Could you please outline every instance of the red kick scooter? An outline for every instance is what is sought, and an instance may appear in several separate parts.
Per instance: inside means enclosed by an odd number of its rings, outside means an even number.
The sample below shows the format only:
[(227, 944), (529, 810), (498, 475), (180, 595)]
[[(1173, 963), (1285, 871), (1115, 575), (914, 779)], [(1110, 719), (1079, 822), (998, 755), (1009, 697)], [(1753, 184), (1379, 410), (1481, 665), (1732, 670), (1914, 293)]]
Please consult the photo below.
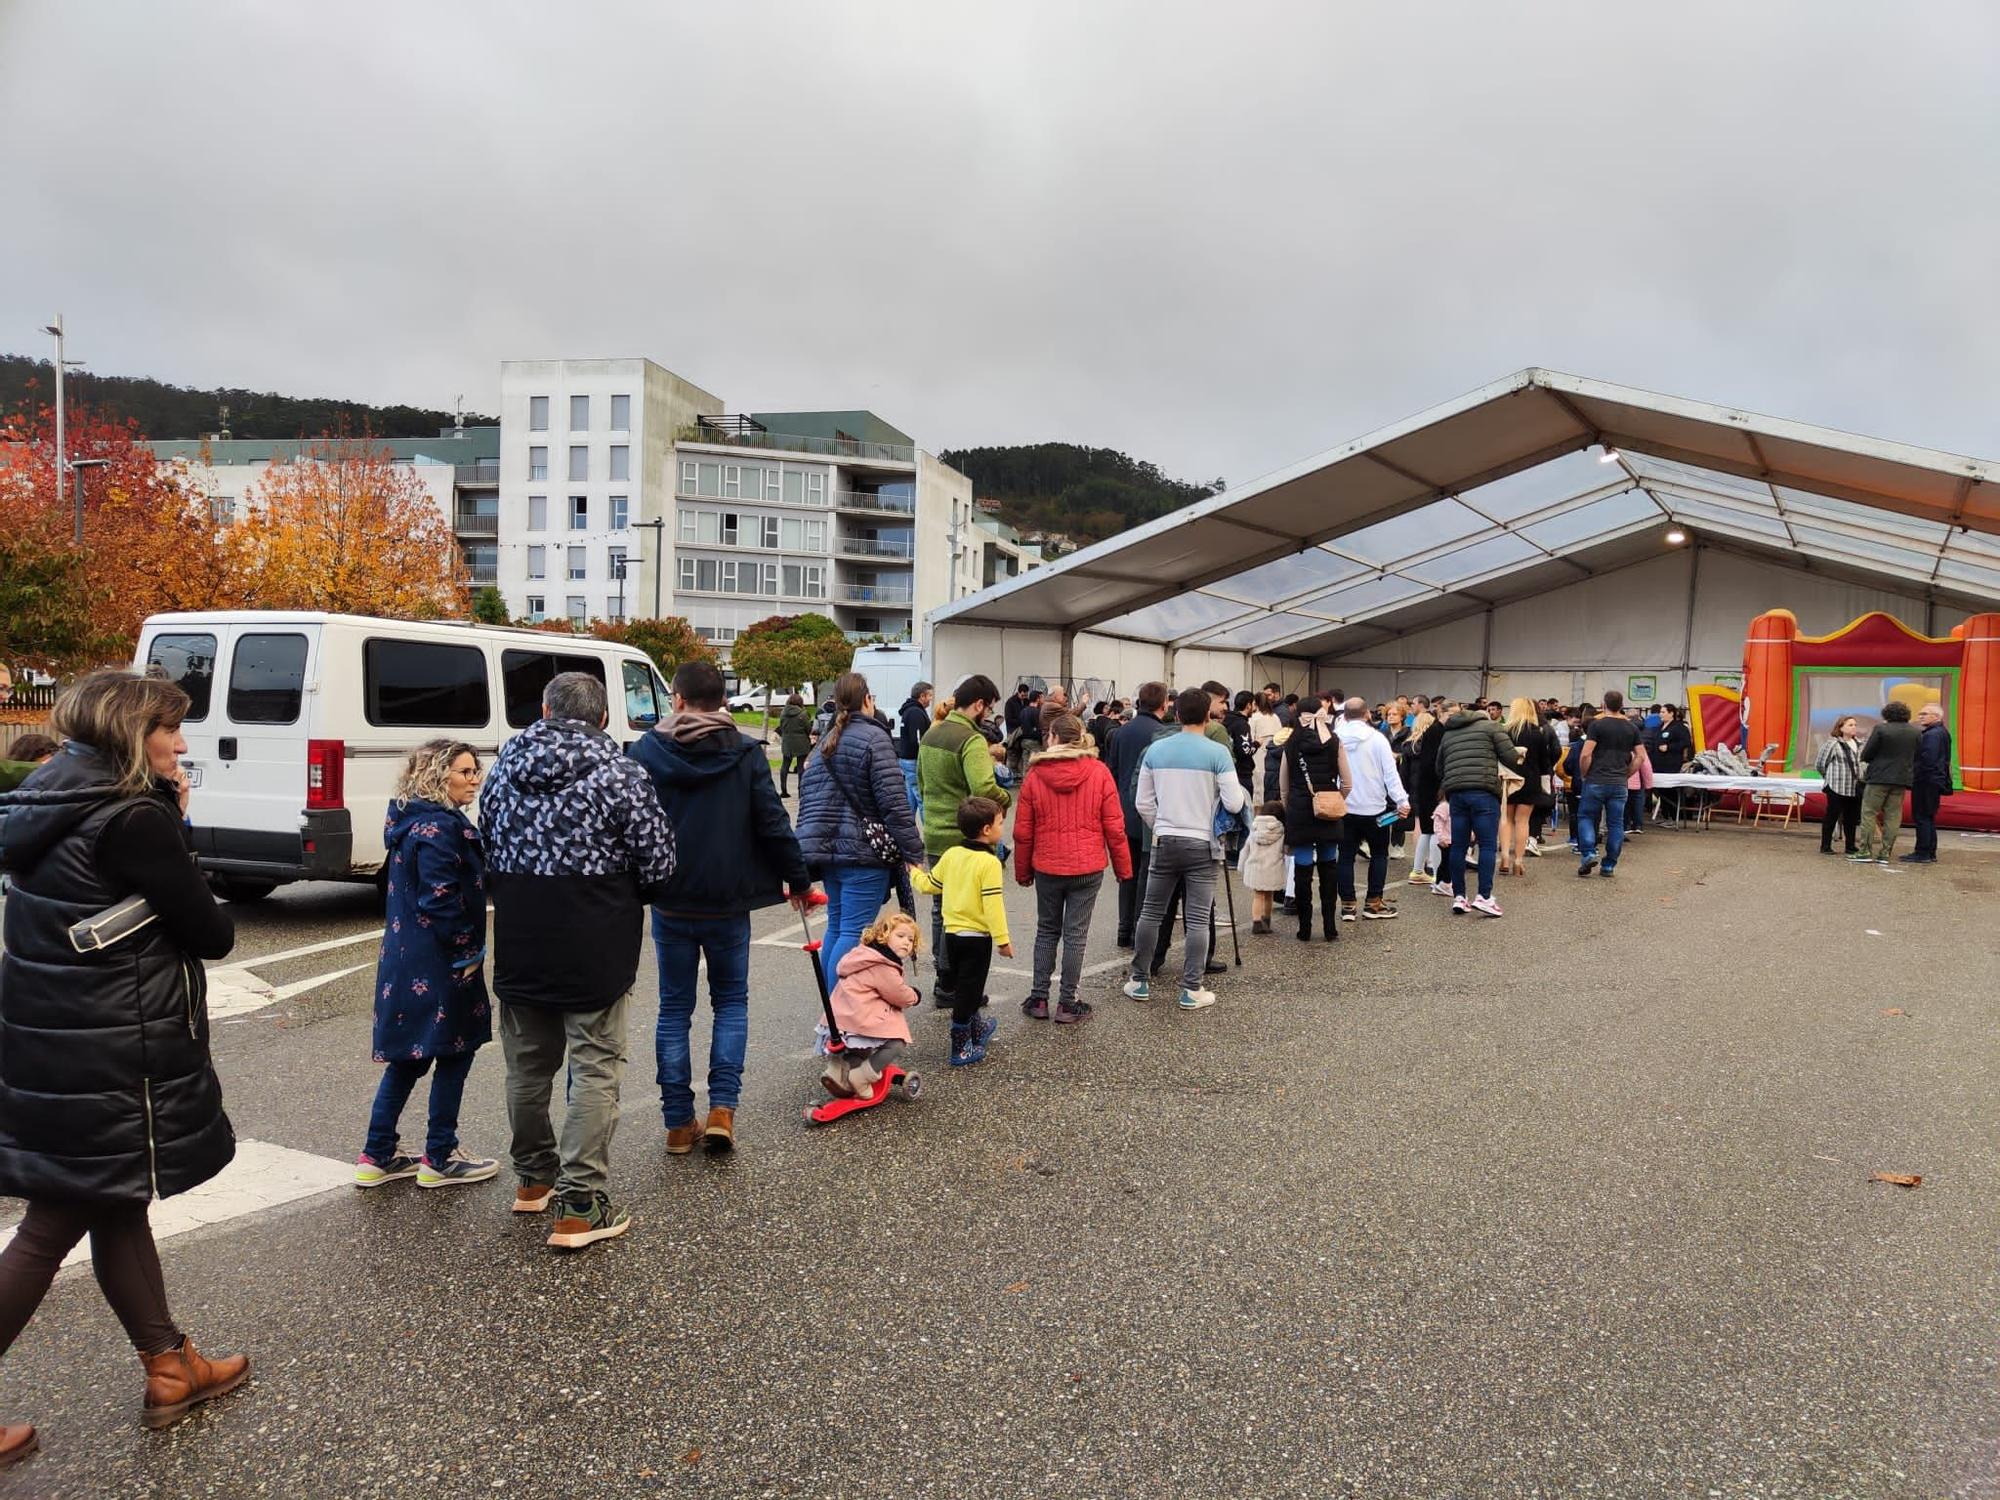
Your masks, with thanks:
[[(884, 1102), (893, 1090), (900, 1089), (905, 1098), (917, 1098), (923, 1085), (918, 1074), (893, 1063), (884, 1068), (871, 1093), (865, 1096), (840, 1096), (804, 1110), (805, 1123), (816, 1125), (829, 1124), (855, 1112), (872, 1108)], [(820, 960), (823, 940), (813, 938), (805, 914), (800, 912), (804, 939), (801, 947), (808, 955), (819, 991), (828, 1038), (828, 1054), (837, 1056), (847, 1050), (841, 1033), (834, 1020), (828, 984)], [(819, 895), (816, 904), (824, 904), (824, 897)]]

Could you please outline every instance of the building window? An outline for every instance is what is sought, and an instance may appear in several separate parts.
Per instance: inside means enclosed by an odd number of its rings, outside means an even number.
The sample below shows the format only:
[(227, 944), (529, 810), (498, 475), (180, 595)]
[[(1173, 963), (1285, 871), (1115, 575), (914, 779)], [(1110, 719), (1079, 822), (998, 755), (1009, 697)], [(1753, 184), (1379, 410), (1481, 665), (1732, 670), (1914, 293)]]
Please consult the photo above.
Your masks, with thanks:
[(546, 548), (542, 545), (531, 545), (526, 549), (527, 565), (526, 577), (530, 580), (543, 580), (546, 576)]
[(527, 529), (532, 532), (546, 531), (547, 527), (547, 497), (542, 495), (531, 495), (528, 499), (528, 514)]
[(623, 546), (614, 546), (609, 548), (607, 553), (608, 565), (608, 576), (614, 579), (624, 576), (627, 554), (627, 548)]
[(470, 581), (475, 585), (488, 585), (498, 583), (498, 544), (494, 542), (465, 543), (464, 555), (470, 574)]
[(824, 598), (824, 573), (822, 565), (786, 563), (782, 567), (783, 586), (782, 592), (787, 598)]
[(805, 503), (812, 506), (824, 507), (826, 503), (825, 482), (826, 477), (824, 471), (810, 471), (805, 476)]
[(698, 464), (692, 461), (682, 460), (679, 466), (680, 477), (679, 488), (682, 493), (692, 494), (696, 492), (698, 477)]
[(566, 597), (566, 614), (571, 623), (579, 627), (587, 622), (587, 602), (584, 596), (571, 595)]
[(881, 634), (881, 622), (878, 617), (866, 616), (855, 616), (855, 631), (859, 634)]
[(568, 498), (568, 529), (575, 531), (588, 530), (588, 501), (586, 496), (573, 495)]
[(569, 448), (568, 477), (571, 481), (585, 481), (588, 477), (587, 446), (576, 445)]
[(529, 402), (529, 427), (531, 431), (547, 431), (549, 422), (549, 398), (545, 396), (532, 396)]
[(548, 450), (546, 446), (531, 446), (529, 450), (529, 481), (546, 481), (548, 477)]
[(589, 399), (587, 395), (572, 395), (569, 399), (569, 430), (574, 431), (587, 431), (589, 427)]
[(629, 527), (629, 497), (622, 495), (610, 496), (609, 505), (610, 511), (609, 526), (612, 531), (623, 531)]
[(763, 548), (775, 550), (779, 545), (779, 522), (777, 517), (752, 518), (759, 526), (761, 533), (759, 543)]
[(685, 590), (692, 590), (696, 589), (697, 567), (696, 560), (688, 557), (681, 557), (678, 563), (679, 580), (678, 587)]
[(784, 550), (821, 552), (825, 551), (825, 524), (824, 520), (789, 517), (782, 520), (780, 545)]
[(587, 549), (580, 546), (566, 547), (567, 561), (567, 579), (571, 581), (583, 581), (587, 579)]
[(526, 595), (526, 608), (527, 618), (534, 623), (540, 623), (546, 616), (546, 600), (544, 595), (536, 594)]
[(612, 445), (609, 451), (609, 478), (614, 481), (629, 481), (629, 447), (625, 445)]
[(616, 432), (626, 432), (630, 430), (630, 407), (631, 397), (627, 395), (613, 395), (610, 399), (610, 429)]

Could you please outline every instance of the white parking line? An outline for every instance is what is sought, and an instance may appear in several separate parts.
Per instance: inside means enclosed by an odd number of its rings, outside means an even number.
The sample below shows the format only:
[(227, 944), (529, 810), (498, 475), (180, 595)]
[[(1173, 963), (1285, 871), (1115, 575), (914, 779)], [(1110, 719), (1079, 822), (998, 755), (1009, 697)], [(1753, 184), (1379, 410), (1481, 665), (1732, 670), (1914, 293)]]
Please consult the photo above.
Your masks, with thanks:
[(288, 950), (240, 959), (236, 967), (245, 969), (265, 966), (350, 946), (361, 942), (377, 940), (384, 935), (386, 928), (379, 929), (315, 943)]
[[(156, 1242), (208, 1225), (221, 1224), (289, 1202), (351, 1185), (353, 1165), (272, 1144), (245, 1139), (238, 1142), (236, 1155), (228, 1167), (208, 1182), (185, 1193), (152, 1204), (149, 1213)], [(90, 1257), (87, 1237), (64, 1259), (63, 1266), (81, 1263)], [(13, 1239), (14, 1229), (0, 1235), (0, 1248)]]

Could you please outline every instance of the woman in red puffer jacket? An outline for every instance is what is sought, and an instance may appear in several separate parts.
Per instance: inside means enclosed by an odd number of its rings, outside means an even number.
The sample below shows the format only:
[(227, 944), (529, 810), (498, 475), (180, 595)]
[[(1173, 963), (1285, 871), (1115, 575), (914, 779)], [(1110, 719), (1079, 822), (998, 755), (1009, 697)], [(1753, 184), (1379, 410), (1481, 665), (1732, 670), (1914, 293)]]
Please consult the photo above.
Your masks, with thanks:
[(1078, 717), (1067, 713), (1055, 717), (1044, 730), (1046, 749), (1032, 760), (1019, 793), (1014, 832), (1017, 881), (1036, 888), (1038, 913), (1032, 985), (1022, 1011), (1033, 1019), (1048, 1018), (1050, 985), (1059, 942), (1063, 951), (1062, 985), (1054, 1019), (1061, 1024), (1087, 1020), (1093, 1007), (1077, 998), (1091, 918), (1108, 863), (1122, 882), (1132, 878), (1131, 859), (1117, 786)]

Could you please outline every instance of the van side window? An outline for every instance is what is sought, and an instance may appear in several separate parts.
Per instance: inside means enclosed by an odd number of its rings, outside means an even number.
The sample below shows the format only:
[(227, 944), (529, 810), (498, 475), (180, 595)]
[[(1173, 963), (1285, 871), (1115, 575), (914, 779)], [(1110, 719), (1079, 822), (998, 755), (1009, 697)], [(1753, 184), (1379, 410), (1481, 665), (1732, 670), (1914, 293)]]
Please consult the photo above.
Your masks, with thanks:
[(452, 728), (483, 728), (490, 722), (490, 697), (485, 654), (480, 648), (409, 640), (373, 639), (364, 644), (364, 702), (366, 718), (371, 725)]
[(297, 722), (301, 710), (308, 642), (303, 634), (243, 634), (235, 642), (226, 706), (228, 719), (238, 724), (289, 724)]
[(649, 727), (658, 723), (662, 715), (661, 705), (655, 696), (652, 671), (645, 663), (625, 661), (621, 663), (626, 705), (626, 718), (630, 724)]
[(605, 682), (603, 662), (595, 657), (539, 650), (509, 649), (502, 652), (501, 663), (507, 724), (513, 728), (524, 728), (542, 716), (542, 692), (556, 674), (574, 671), (585, 672)]
[(161, 634), (154, 638), (148, 650), (147, 664), (186, 692), (192, 702), (184, 722), (201, 722), (208, 717), (216, 657), (217, 638), (212, 634)]

